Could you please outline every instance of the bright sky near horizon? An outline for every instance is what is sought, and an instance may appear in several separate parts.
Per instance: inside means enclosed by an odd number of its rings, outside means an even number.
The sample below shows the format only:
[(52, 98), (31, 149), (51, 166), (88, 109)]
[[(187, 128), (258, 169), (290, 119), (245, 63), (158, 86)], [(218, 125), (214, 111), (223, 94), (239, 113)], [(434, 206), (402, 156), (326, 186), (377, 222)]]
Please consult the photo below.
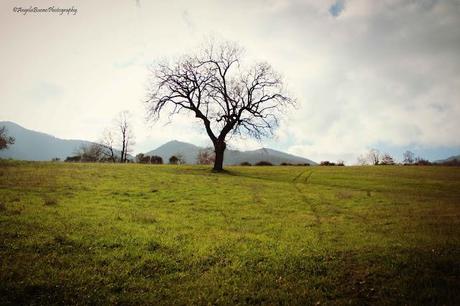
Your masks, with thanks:
[[(156, 1), (131, 0), (115, 1), (63, 0), (47, 1), (4, 0), (0, 4), (0, 86), (1, 120), (13, 121), (25, 127), (65, 138), (97, 140), (119, 111), (130, 110), (134, 117), (136, 141), (135, 152), (145, 152), (173, 139), (204, 145), (210, 144), (201, 125), (191, 117), (182, 116), (152, 124), (145, 121), (144, 101), (148, 79), (147, 66), (159, 59), (176, 57), (196, 48), (209, 36), (236, 41), (245, 48), (248, 60), (266, 60), (283, 75), (289, 89), (298, 100), (298, 107), (286, 113), (274, 138), (259, 142), (249, 139), (233, 138), (230, 144), (232, 148), (253, 149), (263, 146), (285, 151), (315, 160), (343, 160), (354, 164), (358, 155), (372, 147), (391, 153), (400, 161), (402, 150), (409, 149), (427, 158), (436, 159), (460, 153), (460, 0), (385, 1), (357, 0), (318, 1), (314, 0)], [(49, 12), (15, 12), (15, 8), (45, 7), (76, 8), (76, 14)]]

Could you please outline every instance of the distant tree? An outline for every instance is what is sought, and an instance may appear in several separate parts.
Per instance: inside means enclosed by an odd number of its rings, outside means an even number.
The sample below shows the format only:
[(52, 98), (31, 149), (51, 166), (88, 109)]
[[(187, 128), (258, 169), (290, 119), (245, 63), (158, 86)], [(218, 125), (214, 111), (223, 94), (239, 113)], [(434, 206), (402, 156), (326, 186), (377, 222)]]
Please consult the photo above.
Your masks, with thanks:
[(320, 164), (320, 166), (335, 166), (336, 164), (332, 162), (328, 161), (321, 161)]
[(203, 165), (213, 164), (215, 159), (215, 153), (212, 148), (208, 147), (200, 150), (199, 151), (197, 155), (197, 163)]
[(412, 152), (408, 150), (403, 153), (403, 163), (405, 164), (409, 164), (409, 165), (414, 163), (415, 159), (415, 154)]
[(213, 144), (215, 153), (214, 171), (222, 171), (227, 139), (233, 134), (245, 134), (257, 138), (272, 135), (274, 130), (277, 126), (279, 117), (288, 105), (294, 104), (294, 100), (287, 95), (280, 75), (273, 70), (269, 64), (265, 62), (257, 63), (248, 68), (243, 66), (242, 57), (242, 49), (234, 43), (225, 42), (220, 44), (209, 44), (200, 52), (182, 57), (174, 63), (163, 62), (152, 69), (152, 84), (148, 94), (148, 116), (156, 120), (162, 112), (172, 115), (185, 111), (190, 113), (202, 122), (207, 133)]
[(77, 155), (73, 156), (68, 156), (65, 160), (65, 162), (79, 162), (81, 161), (81, 157), (80, 155)]
[(154, 155), (150, 157), (150, 162), (153, 164), (163, 164), (163, 160), (162, 157)]
[(425, 159), (421, 157), (416, 157), (414, 163), (416, 165), (422, 166), (427, 165), (431, 165), (432, 163), (428, 160)]
[(132, 151), (132, 146), (135, 144), (134, 135), (131, 124), (131, 115), (129, 111), (120, 112), (116, 121), (117, 129), (118, 129), (119, 137), (118, 141), (121, 148), (120, 161), (121, 163), (125, 163), (129, 160), (127, 158), (129, 153)]
[(376, 149), (370, 149), (368, 153), (367, 154), (367, 159), (369, 163), (369, 164), (374, 165), (378, 165), (380, 161), (380, 152)]
[(53, 162), (59, 162), (61, 159), (59, 157), (55, 157), (50, 160)]
[(116, 162), (117, 160), (114, 147), (115, 143), (114, 133), (113, 131), (109, 129), (105, 129), (103, 133), (102, 137), (100, 141), (100, 146), (103, 148), (102, 153), (105, 157), (105, 159), (112, 162)]
[[(145, 155), (142, 153), (140, 153), (136, 155), (135, 160), (137, 163), (141, 163), (146, 164), (153, 163), (151, 164), (159, 163), (157, 159), (162, 157), (154, 156)], [(161, 160), (161, 164), (162, 162), (162, 160)]]
[(142, 153), (140, 153), (135, 156), (135, 161), (138, 163), (142, 163), (145, 155)]
[(252, 164), (246, 161), (245, 162), (241, 162), (240, 165), (241, 166), (252, 166)]
[(0, 150), (7, 149), (9, 146), (14, 144), (15, 142), (15, 138), (10, 136), (8, 136), (8, 131), (6, 127), (5, 126), (1, 126), (3, 127), (0, 127)]
[(178, 162), (176, 163), (181, 164), (185, 164), (186, 162), (186, 160), (183, 154), (181, 153), (176, 153), (175, 155), (178, 160)]
[(177, 165), (179, 162), (179, 158), (174, 155), (170, 157), (169, 160), (169, 164), (173, 164)]
[(338, 166), (345, 166), (345, 162), (342, 160), (338, 160), (336, 164)]
[(393, 158), (390, 154), (386, 153), (382, 155), (381, 158), (380, 164), (383, 165), (394, 165), (395, 163), (394, 159)]
[(365, 166), (363, 165), (367, 165), (369, 164), (368, 161), (367, 156), (363, 155), (359, 155), (357, 159), (357, 160), (358, 165)]
[(75, 152), (77, 156), (81, 156), (79, 161), (84, 162), (98, 162), (103, 160), (104, 156), (103, 151), (103, 146), (102, 148), (99, 144), (93, 143), (89, 144), (84, 144), (79, 147), (76, 152)]

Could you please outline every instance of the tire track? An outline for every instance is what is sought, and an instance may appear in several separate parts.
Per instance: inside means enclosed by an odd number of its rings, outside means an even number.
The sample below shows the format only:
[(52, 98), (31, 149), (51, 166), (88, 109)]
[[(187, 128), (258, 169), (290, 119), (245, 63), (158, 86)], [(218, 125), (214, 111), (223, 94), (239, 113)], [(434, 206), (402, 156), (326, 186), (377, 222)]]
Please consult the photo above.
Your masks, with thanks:
[[(299, 174), (292, 180), (292, 184), (299, 194), (302, 200), (308, 207), (312, 213), (314, 217), (315, 222), (314, 220), (315, 227), (313, 227), (317, 234), (319, 242), (323, 240), (323, 236), (324, 234), (321, 228), (322, 224), (322, 222), (318, 211), (315, 204), (312, 203), (305, 195), (299, 185), (307, 185), (314, 171), (315, 170), (306, 170), (304, 171), (303, 171)], [(300, 178), (307, 172), (309, 172), (309, 174), (305, 177), (304, 182), (304, 183), (299, 182)]]

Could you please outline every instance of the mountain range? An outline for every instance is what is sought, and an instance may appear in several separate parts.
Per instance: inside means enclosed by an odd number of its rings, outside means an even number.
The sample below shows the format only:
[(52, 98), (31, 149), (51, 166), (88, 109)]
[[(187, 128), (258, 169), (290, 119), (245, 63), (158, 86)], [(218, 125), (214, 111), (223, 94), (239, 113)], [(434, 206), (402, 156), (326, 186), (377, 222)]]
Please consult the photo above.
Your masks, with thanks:
[[(15, 143), (5, 150), (0, 150), (0, 158), (9, 158), (21, 160), (25, 160), (48, 161), (54, 158), (59, 158), (62, 160), (69, 156), (75, 155), (75, 152), (80, 146), (92, 144), (92, 142), (83, 140), (67, 139), (61, 139), (48, 134), (43, 133), (27, 129), (15, 123), (8, 121), (1, 121), (0, 126), (5, 126), (8, 131), (8, 135), (16, 138)], [(249, 151), (229, 150), (225, 150), (224, 160), (224, 164), (228, 165), (233, 164), (239, 164), (243, 162), (248, 162), (252, 164), (262, 161), (267, 161), (273, 164), (289, 163), (294, 164), (306, 164), (317, 165), (314, 161), (301, 157), (268, 148), (261, 148), (261, 149)], [(187, 164), (195, 164), (198, 152), (204, 148), (188, 143), (174, 140), (164, 144), (154, 150), (144, 153), (147, 155), (154, 155), (161, 156), (166, 163), (172, 155), (182, 154)]]
[(15, 123), (8, 121), (0, 122), (0, 126), (5, 126), (8, 131), (8, 135), (15, 137), (15, 143), (5, 150), (0, 150), (0, 158), (11, 158), (19, 160), (25, 160), (48, 161), (54, 158), (59, 158), (62, 160), (69, 156), (75, 155), (75, 151), (81, 146), (91, 144), (91, 142), (83, 140), (65, 139), (57, 138), (51, 135), (27, 129)]
[[(252, 164), (262, 161), (267, 161), (273, 164), (289, 163), (294, 164), (303, 164), (307, 163), (311, 165), (316, 165), (317, 163), (309, 159), (293, 155), (279, 151), (267, 148), (261, 148), (261, 149), (249, 151), (229, 150), (227, 149), (224, 154), (224, 164), (229, 165), (237, 165), (243, 162), (248, 162)], [(156, 149), (145, 153), (147, 155), (156, 155), (162, 157), (165, 162), (173, 155), (181, 154), (184, 158), (186, 163), (192, 164), (196, 162), (198, 152), (205, 148), (188, 143), (173, 140), (164, 144)]]

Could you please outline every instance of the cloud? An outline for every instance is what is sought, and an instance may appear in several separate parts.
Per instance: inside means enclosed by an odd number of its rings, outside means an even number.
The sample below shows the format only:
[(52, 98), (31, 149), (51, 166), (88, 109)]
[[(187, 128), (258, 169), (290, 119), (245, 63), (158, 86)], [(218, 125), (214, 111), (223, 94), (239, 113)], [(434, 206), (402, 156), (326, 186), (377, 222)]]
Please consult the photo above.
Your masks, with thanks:
[[(26, 126), (62, 137), (96, 139), (119, 111), (130, 108), (136, 119), (137, 151), (149, 150), (172, 138), (206, 144), (206, 135), (200, 125), (188, 117), (179, 116), (166, 126), (161, 123), (146, 125), (144, 103), (147, 80), (147, 65), (163, 58), (172, 58), (191, 51), (209, 34), (237, 41), (246, 48), (249, 60), (266, 60), (283, 75), (290, 90), (299, 102), (298, 108), (287, 112), (274, 139), (259, 143), (252, 140), (231, 139), (230, 144), (233, 148), (252, 148), (266, 146), (299, 154), (318, 161), (326, 159), (354, 162), (357, 155), (369, 148), (381, 146), (399, 152), (396, 148), (424, 148), (429, 152), (442, 152), (434, 148), (460, 148), (458, 133), (460, 129), (460, 43), (460, 7), (456, 0), (434, 1), (414, 1), (392, 0), (378, 1), (356, 0), (338, 1), (333, 4), (323, 1), (287, 0), (235, 1), (231, 3), (201, 0), (191, 4), (187, 1), (158, 1), (142, 2), (142, 7), (136, 7), (133, 2), (116, 4), (106, 1), (79, 4), (79, 12), (75, 18), (53, 18), (49, 16), (15, 16), (7, 4), (0, 4), (0, 39), (5, 42), (0, 51), (0, 100), (2, 104), (1, 119), (16, 121)], [(44, 82), (56, 86), (61, 91), (39, 107), (30, 92), (47, 92), (38, 85)]]

